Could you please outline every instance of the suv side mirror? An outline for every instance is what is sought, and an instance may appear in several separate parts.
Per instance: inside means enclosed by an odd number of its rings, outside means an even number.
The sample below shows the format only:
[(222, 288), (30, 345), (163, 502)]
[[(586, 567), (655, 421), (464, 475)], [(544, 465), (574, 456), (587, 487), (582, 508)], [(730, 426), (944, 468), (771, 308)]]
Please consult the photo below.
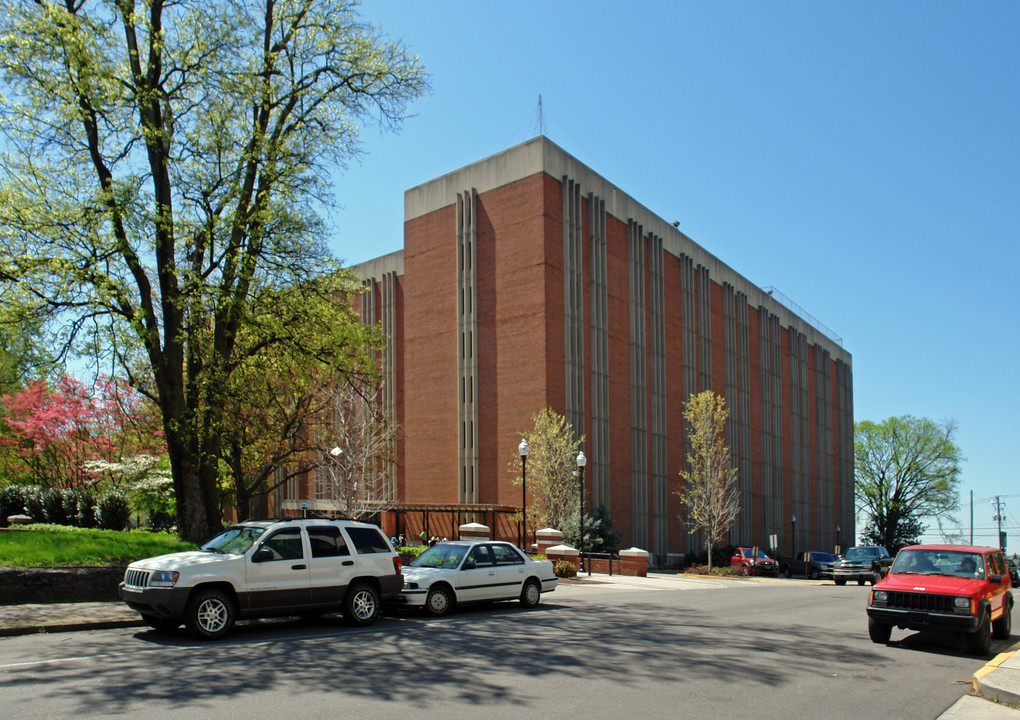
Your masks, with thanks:
[(273, 552), (266, 548), (258, 548), (252, 556), (252, 562), (265, 562), (273, 559)]

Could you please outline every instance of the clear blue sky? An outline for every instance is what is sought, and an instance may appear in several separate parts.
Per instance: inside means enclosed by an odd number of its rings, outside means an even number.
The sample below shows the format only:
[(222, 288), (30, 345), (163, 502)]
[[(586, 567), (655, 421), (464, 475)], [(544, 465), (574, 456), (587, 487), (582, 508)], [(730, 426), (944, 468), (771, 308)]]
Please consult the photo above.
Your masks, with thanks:
[(432, 75), (433, 93), (417, 103), (399, 135), (364, 129), (366, 156), (336, 181), (337, 200), (345, 207), (336, 215), (332, 247), (352, 264), (402, 248), (403, 191), (539, 135), (537, 105), (541, 94), (546, 136), (572, 154), (759, 286), (773, 285), (840, 336), (853, 358), (855, 418), (877, 420), (903, 414), (955, 420), (964, 457), (960, 520), (969, 531), (969, 491), (974, 492), (975, 542), (994, 544), (991, 496), (1004, 495), (1012, 549), (1020, 546), (1020, 479), (1017, 472), (1020, 339), (1017, 274), (1020, 256), (1020, 2), (898, 2), (497, 2), (367, 0), (362, 16), (414, 50)]

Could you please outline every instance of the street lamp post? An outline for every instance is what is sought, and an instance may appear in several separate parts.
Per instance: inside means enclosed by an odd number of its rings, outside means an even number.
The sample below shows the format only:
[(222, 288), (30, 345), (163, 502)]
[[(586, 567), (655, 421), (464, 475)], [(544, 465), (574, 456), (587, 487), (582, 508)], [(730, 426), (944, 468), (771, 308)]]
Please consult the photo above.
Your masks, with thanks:
[[(584, 491), (584, 470), (586, 463), (586, 457), (581, 450), (577, 456), (576, 461), (579, 471), (579, 516), (578, 539), (578, 544), (579, 558), (582, 551), (583, 525)], [(590, 557), (589, 559), (589, 576), (590, 574)]]
[(525, 549), (524, 540), (524, 536), (526, 533), (526, 460), (531, 447), (523, 437), (518, 447), (518, 450), (521, 458), (522, 468), (522, 495), (521, 518), (521, 525), (519, 529), (519, 543), (522, 549)]
[(795, 539), (795, 531), (797, 519), (796, 515), (792, 513), (791, 520), (792, 531), (791, 538), (791, 557), (793, 557), (795, 553), (796, 548), (795, 547), (796, 540)]

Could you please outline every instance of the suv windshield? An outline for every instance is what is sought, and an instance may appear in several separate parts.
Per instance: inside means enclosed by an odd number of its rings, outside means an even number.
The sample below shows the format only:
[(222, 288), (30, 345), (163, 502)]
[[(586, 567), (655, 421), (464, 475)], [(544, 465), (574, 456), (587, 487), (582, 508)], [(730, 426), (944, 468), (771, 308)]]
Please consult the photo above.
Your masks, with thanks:
[(903, 549), (897, 556), (891, 572), (897, 574), (918, 574), (951, 576), (968, 578), (985, 579), (985, 567), (982, 555), (978, 553), (939, 550)]
[(204, 551), (231, 554), (242, 554), (247, 551), (259, 536), (264, 533), (265, 529), (261, 527), (247, 526), (236, 526), (226, 530), (202, 546), (200, 550)]
[(416, 567), (440, 568), (455, 569), (459, 566), (468, 548), (464, 546), (439, 544), (432, 547), (421, 554), (418, 558), (411, 562), (409, 566)]

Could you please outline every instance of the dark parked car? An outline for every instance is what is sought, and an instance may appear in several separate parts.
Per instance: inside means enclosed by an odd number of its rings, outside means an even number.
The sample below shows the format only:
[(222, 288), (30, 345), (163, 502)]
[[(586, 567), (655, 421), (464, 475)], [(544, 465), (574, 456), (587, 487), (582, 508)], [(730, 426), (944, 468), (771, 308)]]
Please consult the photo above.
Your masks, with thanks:
[(837, 558), (836, 554), (820, 551), (806, 551), (792, 558), (783, 558), (780, 563), (780, 571), (786, 578), (795, 575), (801, 575), (807, 578), (815, 580), (822, 578), (833, 578), (833, 566)]
[(833, 578), (836, 585), (845, 585), (848, 580), (856, 580), (859, 585), (870, 581), (873, 585), (881, 580), (885, 571), (892, 565), (893, 559), (885, 547), (879, 546), (857, 546), (849, 549), (844, 556), (836, 561), (833, 566)]

